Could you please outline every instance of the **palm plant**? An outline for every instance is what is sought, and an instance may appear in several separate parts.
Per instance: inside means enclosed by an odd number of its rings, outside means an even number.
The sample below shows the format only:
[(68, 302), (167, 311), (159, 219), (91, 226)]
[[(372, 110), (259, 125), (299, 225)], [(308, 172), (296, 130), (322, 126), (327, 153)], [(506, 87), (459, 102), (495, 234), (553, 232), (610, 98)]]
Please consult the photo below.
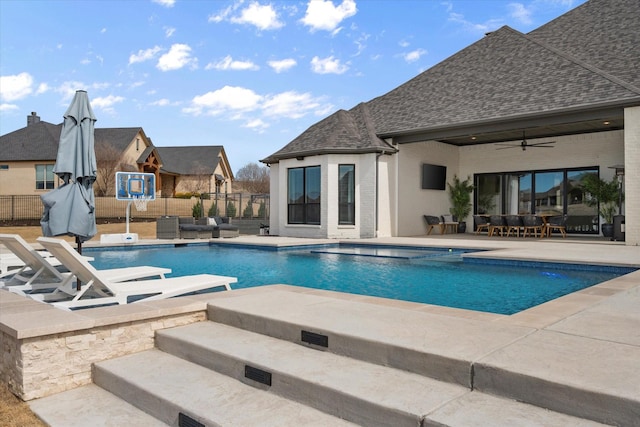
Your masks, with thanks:
[(452, 206), (449, 211), (460, 223), (464, 222), (472, 210), (471, 195), (474, 189), (474, 186), (471, 182), (471, 178), (467, 177), (463, 182), (455, 174), (452, 183), (447, 183), (449, 194), (449, 196)]

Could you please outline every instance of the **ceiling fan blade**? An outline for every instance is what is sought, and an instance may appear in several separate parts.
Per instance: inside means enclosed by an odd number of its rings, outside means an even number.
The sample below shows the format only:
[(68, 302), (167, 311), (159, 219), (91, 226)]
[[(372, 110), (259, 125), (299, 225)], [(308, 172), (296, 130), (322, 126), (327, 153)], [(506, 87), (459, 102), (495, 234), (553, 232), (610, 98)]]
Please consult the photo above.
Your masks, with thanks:
[(548, 148), (552, 148), (554, 147), (549, 147), (548, 144), (555, 144), (555, 141), (550, 141), (548, 142), (541, 142), (537, 143), (527, 144), (527, 146), (532, 147)]
[(500, 150), (514, 148), (519, 148), (522, 146), (519, 144), (507, 144), (497, 143), (494, 145), (499, 145), (500, 147), (501, 148), (496, 148), (496, 150)]

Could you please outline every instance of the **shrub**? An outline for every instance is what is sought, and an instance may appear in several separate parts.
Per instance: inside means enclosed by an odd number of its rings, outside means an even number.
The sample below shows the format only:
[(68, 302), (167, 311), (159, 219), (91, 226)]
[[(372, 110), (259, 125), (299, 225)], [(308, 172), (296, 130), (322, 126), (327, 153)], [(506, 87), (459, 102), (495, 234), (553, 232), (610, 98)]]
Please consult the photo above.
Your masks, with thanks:
[(193, 205), (192, 210), (192, 216), (195, 218), (200, 218), (202, 215), (202, 205), (198, 202), (197, 202)]
[(248, 203), (243, 211), (243, 215), (242, 213), (243, 218), (251, 218), (253, 215), (253, 208), (252, 203)]
[(214, 217), (219, 216), (219, 210), (217, 204), (217, 202), (215, 202), (209, 207), (207, 215), (209, 217)]
[(227, 204), (226, 215), (227, 217), (234, 218), (236, 215), (236, 208), (234, 203), (230, 201)]

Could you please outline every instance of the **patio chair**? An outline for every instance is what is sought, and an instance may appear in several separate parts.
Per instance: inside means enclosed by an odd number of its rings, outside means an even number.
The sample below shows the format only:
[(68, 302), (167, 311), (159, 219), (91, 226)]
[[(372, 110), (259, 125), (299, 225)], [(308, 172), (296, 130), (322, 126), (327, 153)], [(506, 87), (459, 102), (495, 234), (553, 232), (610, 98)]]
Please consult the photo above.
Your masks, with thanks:
[(484, 215), (473, 215), (474, 223), (476, 230), (475, 234), (478, 234), (484, 230), (488, 233), (489, 231), (490, 224), (489, 217)]
[(429, 235), (433, 229), (437, 226), (440, 231), (441, 235), (443, 232), (444, 225), (441, 221), (439, 217), (436, 216), (424, 215), (423, 216), (427, 225), (427, 235)]
[(568, 215), (558, 215), (549, 217), (546, 227), (547, 235), (551, 236), (552, 231), (557, 230), (559, 231), (564, 239), (566, 236), (566, 226), (568, 218)]
[[(12, 271), (0, 277), (0, 283), (8, 290), (23, 295), (27, 292), (33, 292), (47, 289), (52, 290), (59, 288), (69, 294), (76, 293), (73, 287), (75, 276), (54, 256), (44, 257), (18, 235), (0, 234), (0, 242), (24, 262), (24, 267), (16, 271)], [(147, 266), (136, 266), (131, 267), (100, 270), (105, 277), (114, 282), (121, 282), (156, 277), (165, 278), (165, 274), (171, 273), (171, 269)], [(92, 258), (77, 255), (87, 264)], [(75, 250), (69, 246), (73, 252), (77, 254)]]
[(534, 215), (525, 215), (523, 218), (523, 223), (524, 227), (523, 237), (525, 237), (533, 231), (535, 237), (537, 237), (537, 233), (540, 232), (542, 238), (544, 236), (545, 230), (544, 223), (541, 217)]
[(511, 231), (515, 231), (516, 236), (519, 237), (521, 229), (523, 232), (524, 224), (521, 215), (507, 215), (505, 219), (507, 226), (507, 237), (511, 236), (510, 235)]
[(66, 294), (64, 289), (57, 288), (55, 293), (48, 294), (41, 298), (38, 294), (29, 294), (32, 298), (51, 303), (55, 306), (62, 308), (70, 309), (142, 302), (162, 299), (196, 293), (216, 288), (230, 290), (230, 283), (236, 283), (238, 278), (205, 274), (159, 279), (124, 282), (116, 282), (111, 280), (101, 271), (96, 269), (79, 255), (67, 242), (63, 240), (42, 237), (37, 239), (39, 243), (61, 261), (83, 284), (82, 289), (73, 295)]
[(489, 221), (490, 223), (489, 228), (489, 232), (488, 234), (491, 238), (495, 232), (498, 231), (502, 237), (507, 228), (504, 216), (500, 215), (491, 215)]

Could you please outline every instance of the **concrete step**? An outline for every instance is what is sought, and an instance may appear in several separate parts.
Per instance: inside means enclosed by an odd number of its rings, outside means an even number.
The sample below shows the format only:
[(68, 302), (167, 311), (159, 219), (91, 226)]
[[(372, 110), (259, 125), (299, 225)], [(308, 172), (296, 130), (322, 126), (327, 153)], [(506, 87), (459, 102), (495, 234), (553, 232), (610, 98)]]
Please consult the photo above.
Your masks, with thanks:
[(353, 424), (268, 392), (252, 387), (193, 363), (154, 349), (94, 364), (93, 377), (94, 383), (147, 413), (172, 426), (185, 425), (197, 426), (202, 425), (209, 427), (220, 426), (352, 426)]
[[(160, 350), (201, 365), (220, 373), (338, 417), (361, 425), (374, 426), (419, 426), (426, 415), (450, 401), (471, 392), (468, 388), (407, 372), (305, 347), (278, 339), (214, 322), (201, 322), (180, 327), (159, 331), (156, 336), (156, 347)], [(270, 373), (270, 387), (245, 377), (246, 365)]]
[(468, 319), (347, 300), (272, 288), (263, 293), (238, 294), (208, 302), (208, 318), (214, 321), (310, 347), (319, 347), (308, 344), (301, 339), (302, 330), (323, 335), (327, 343), (327, 351), (380, 365), (393, 367), (443, 381), (465, 386), (472, 390), (500, 396), (566, 414), (614, 425), (633, 425), (640, 417), (640, 390), (637, 379), (640, 347), (571, 335), (561, 332), (508, 325), (501, 321)]
[(29, 402), (30, 409), (48, 425), (54, 427), (111, 427), (122, 426), (153, 427), (168, 426), (164, 423), (94, 384), (91, 384)]
[(327, 336), (327, 351), (361, 360), (392, 367), (471, 388), (473, 376), (472, 366), (475, 361), (532, 333), (535, 329), (495, 322), (449, 316), (327, 297), (313, 294), (273, 289), (263, 292), (230, 294), (230, 297), (211, 300), (208, 305), (208, 318), (213, 321), (304, 345), (301, 336), (302, 330)]

